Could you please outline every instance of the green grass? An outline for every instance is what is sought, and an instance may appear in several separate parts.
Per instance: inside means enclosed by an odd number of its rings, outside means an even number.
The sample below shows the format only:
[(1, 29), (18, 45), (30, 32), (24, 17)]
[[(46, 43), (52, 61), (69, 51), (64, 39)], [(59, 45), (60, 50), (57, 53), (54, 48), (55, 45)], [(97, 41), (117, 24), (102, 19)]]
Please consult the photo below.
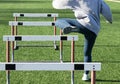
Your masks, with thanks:
[[(96, 84), (120, 84), (120, 72), (119, 74), (120, 68), (120, 27), (120, 23), (119, 25), (120, 19), (120, 12), (119, 3), (107, 2), (110, 6), (112, 10), (113, 14), (113, 25), (105, 23), (105, 21), (101, 15), (101, 30), (96, 41), (93, 51), (93, 61), (100, 62), (102, 63), (102, 70), (98, 72), (97, 71), (97, 75)], [(3, 42), (3, 38), (2, 40), (3, 35), (10, 35), (10, 26), (8, 26), (8, 21), (14, 20), (15, 19), (11, 16), (14, 12), (35, 13), (46, 13), (44, 12), (51, 13), (59, 13), (59, 18), (66, 17), (74, 18), (73, 13), (69, 10), (56, 10), (52, 8), (51, 1), (53, 0), (0, 0), (0, 62), (5, 62), (5, 42)], [(53, 72), (47, 71), (39, 71), (25, 72), (19, 71), (21, 72), (16, 71), (12, 71), (11, 74), (11, 84), (70, 84), (70, 71), (65, 71), (61, 72), (57, 71)], [(15, 60), (18, 61), (59, 61), (59, 51), (55, 51), (52, 46), (54, 44), (51, 42), (23, 42), (19, 42), (19, 44), (34, 44), (45, 45), (47, 44), (51, 46), (49, 47), (19, 47), (19, 49), (15, 51)], [(53, 31), (52, 27), (45, 27), (41, 28), (33, 27), (25, 28), (27, 27), (20, 27), (18, 28), (19, 34), (26, 35), (46, 35), (44, 34), (52, 35)], [(75, 50), (75, 61), (83, 61), (83, 44), (84, 40), (83, 35), (79, 34), (72, 33), (72, 34), (79, 35), (79, 41), (76, 42)], [(64, 55), (63, 57), (64, 61), (70, 61), (70, 42), (64, 42)], [(90, 84), (90, 82), (85, 82), (81, 80), (82, 75), (84, 71), (75, 71), (75, 84)], [(0, 84), (6, 84), (6, 75), (4, 71), (0, 72)], [(47, 18), (19, 18), (19, 20), (32, 20), (36, 21), (43, 20), (52, 20), (51, 18), (45, 19)], [(59, 29), (57, 29), (57, 34), (59, 34)], [(59, 42), (56, 43), (59, 45)]]

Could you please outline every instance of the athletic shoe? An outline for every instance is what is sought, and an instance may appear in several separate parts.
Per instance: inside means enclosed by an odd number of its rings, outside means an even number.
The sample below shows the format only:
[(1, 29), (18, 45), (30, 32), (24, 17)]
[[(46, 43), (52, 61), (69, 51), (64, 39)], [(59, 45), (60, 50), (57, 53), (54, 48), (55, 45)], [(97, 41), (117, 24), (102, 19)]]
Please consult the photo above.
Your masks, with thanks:
[(78, 32), (79, 31), (78, 28), (77, 28), (74, 26), (69, 26), (71, 27), (67, 27), (63, 29), (63, 33), (66, 34), (68, 34), (72, 32)]
[(86, 81), (90, 80), (89, 79), (88, 75), (84, 73), (82, 79), (82, 80)]

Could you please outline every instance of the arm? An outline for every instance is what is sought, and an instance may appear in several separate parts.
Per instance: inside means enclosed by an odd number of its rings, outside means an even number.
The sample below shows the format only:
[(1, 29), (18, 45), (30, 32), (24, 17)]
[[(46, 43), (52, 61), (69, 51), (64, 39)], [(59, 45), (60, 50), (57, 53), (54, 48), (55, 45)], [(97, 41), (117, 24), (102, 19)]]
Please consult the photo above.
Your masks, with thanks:
[(108, 22), (112, 24), (112, 13), (108, 5), (103, 1), (102, 0), (101, 9), (101, 13), (105, 18)]

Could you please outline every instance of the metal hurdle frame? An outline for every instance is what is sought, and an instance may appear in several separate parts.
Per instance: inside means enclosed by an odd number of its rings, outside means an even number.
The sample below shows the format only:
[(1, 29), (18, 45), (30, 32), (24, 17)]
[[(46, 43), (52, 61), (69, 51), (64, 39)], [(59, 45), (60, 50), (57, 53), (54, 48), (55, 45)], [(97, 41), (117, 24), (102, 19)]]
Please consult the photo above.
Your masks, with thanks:
[[(0, 70), (6, 70), (6, 76), (7, 74), (6, 79), (7, 80), (6, 84), (10, 84), (10, 70), (17, 70), (22, 71), (20, 70), (24, 71), (23, 70), (27, 71), (40, 70), (54, 71), (58, 70), (56, 71), (64, 71), (68, 70), (66, 71), (70, 70), (71, 72), (71, 84), (74, 84), (74, 70), (90, 70), (92, 71), (91, 76), (91, 84), (95, 84), (96, 74), (95, 75), (96, 71), (100, 71), (101, 69), (101, 63), (74, 63), (74, 57), (75, 59), (74, 52), (75, 50), (74, 49), (75, 45), (74, 47), (75, 42), (73, 41), (77, 38), (72, 37), (71, 46), (71, 63), (13, 63), (15, 62), (11, 63), (10, 62), (10, 42), (15, 40), (20, 41), (20, 40), (24, 40), (26, 39), (24, 36), (24, 38), (13, 36), (12, 35), (9, 39), (8, 36), (4, 36), (3, 39), (5, 42), (6, 40), (6, 63), (0, 63)], [(66, 38), (66, 37), (60, 37), (58, 40), (62, 39), (65, 40)], [(31, 40), (32, 41), (34, 41), (33, 37)], [(67, 39), (71, 39), (69, 38), (67, 38)]]
[[(3, 41), (11, 41), (12, 49), (11, 48), (12, 52), (11, 55), (12, 53), (11, 61), (14, 62), (14, 48), (13, 50), (14, 46), (14, 43), (13, 45), (14, 41), (62, 41), (60, 40), (65, 41), (67, 40), (68, 41), (72, 41), (74, 37), (74, 41), (78, 40), (78, 36), (76, 35), (67, 35), (69, 36), (61, 35), (63, 36), (59, 35), (54, 35), (56, 36), (52, 35), (24, 35), (14, 36), (10, 35), (7, 35), (3, 36)], [(60, 62), (63, 62), (63, 57), (62, 59), (63, 54), (63, 50), (61, 50), (63, 48), (60, 48), (60, 58)], [(61, 45), (62, 47), (64, 46), (62, 45)]]
[[(50, 21), (45, 22), (47, 21), (40, 22), (42, 21), (9, 21), (9, 24), (11, 27), (12, 32), (11, 30), (13, 36), (14, 34), (14, 30), (16, 26), (55, 26), (55, 23)], [(15, 46), (15, 42), (17, 41), (13, 41), (12, 44), (12, 48), (14, 51)], [(56, 43), (54, 39), (54, 48), (57, 49), (58, 47), (57, 48)], [(60, 51), (62, 52), (62, 48), (61, 49), (62, 45), (60, 45)], [(60, 54), (62, 58), (62, 53), (61, 53)], [(54, 34), (54, 36), (55, 36), (55, 35)], [(61, 42), (61, 41), (60, 40), (60, 42)], [(55, 46), (56, 46), (56, 47), (55, 48)]]
[(101, 68), (101, 63), (91, 63), (77, 62), (73, 63), (69, 62), (63, 63), (46, 63), (36, 62), (30, 63), (26, 63), (20, 62), (22, 63), (17, 62), (13, 63), (15, 62), (12, 63), (8, 62), (10, 63), (2, 62), (0, 64), (0, 70), (2, 71), (6, 70), (10, 70), (23, 71), (23, 70), (26, 71), (35, 71), (33, 70), (38, 71), (44, 71), (42, 70), (47, 71), (64, 71), (68, 70), (66, 71), (77, 70), (90, 70), (99, 71)]
[[(35, 18), (40, 17), (40, 18), (47, 17), (53, 17), (53, 18), (54, 23), (59, 15), (58, 14), (58, 13), (13, 13), (14, 21), (18, 21), (18, 18), (23, 17)], [(17, 26), (18, 25), (14, 26), (11, 30), (11, 35), (17, 35)], [(58, 45), (57, 47), (55, 40), (54, 42), (54, 46), (55, 50), (58, 50)], [(17, 47), (17, 43), (15, 40), (14, 45), (14, 49), (18, 48)], [(54, 26), (54, 35), (56, 35), (56, 26)]]
[[(13, 36), (14, 34), (14, 29), (17, 29), (14, 27), (21, 26), (55, 26), (55, 25), (55, 23), (50, 21), (48, 22), (49, 21), (45, 22), (33, 21), (9, 21), (9, 24), (11, 27), (12, 32), (11, 30)], [(60, 44), (60, 50), (61, 54), (60, 52), (61, 57), (62, 57), (63, 48), (62, 50), (62, 48), (63, 42), (61, 39)], [(57, 51), (58, 47), (57, 45), (56, 47), (56, 42), (54, 40), (54, 47)], [(13, 41), (12, 44), (12, 48), (13, 50), (15, 46), (14, 46), (16, 41)], [(60, 35), (63, 35), (62, 30), (61, 28), (60, 33)], [(55, 27), (55, 31), (56, 31), (56, 27)], [(55, 34), (56, 36), (56, 33)], [(62, 58), (61, 58), (61, 59), (62, 59)]]

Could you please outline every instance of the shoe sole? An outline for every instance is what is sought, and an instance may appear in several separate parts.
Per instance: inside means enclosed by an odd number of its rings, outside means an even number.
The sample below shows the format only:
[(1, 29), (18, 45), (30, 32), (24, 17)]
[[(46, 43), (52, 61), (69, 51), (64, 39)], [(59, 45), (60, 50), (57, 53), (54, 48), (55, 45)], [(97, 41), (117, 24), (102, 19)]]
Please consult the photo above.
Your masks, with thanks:
[(71, 32), (71, 27), (67, 27), (63, 29), (63, 33), (66, 34), (72, 33)]
[(84, 81), (89, 81), (91, 79), (87, 78), (88, 79), (83, 78), (81, 79)]

